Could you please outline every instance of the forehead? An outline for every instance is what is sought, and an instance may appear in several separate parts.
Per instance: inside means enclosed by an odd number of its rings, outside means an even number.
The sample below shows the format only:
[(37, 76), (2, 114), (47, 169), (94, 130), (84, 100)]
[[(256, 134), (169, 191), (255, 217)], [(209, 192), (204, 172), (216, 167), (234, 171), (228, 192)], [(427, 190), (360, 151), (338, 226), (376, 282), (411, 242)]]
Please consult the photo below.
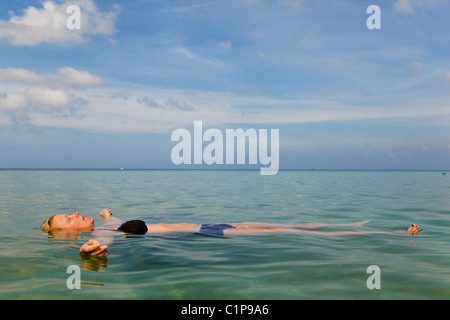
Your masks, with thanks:
[(67, 215), (65, 214), (59, 214), (61, 215), (56, 215), (53, 217), (52, 226), (53, 227), (57, 227), (61, 226), (65, 224)]

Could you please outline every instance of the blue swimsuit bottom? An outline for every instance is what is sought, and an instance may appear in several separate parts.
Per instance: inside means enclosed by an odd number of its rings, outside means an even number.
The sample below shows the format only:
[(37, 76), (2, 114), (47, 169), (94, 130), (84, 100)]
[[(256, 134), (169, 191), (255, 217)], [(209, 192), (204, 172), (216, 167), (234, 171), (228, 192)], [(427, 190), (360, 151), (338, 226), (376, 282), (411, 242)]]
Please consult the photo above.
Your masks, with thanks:
[(227, 224), (203, 224), (198, 232), (194, 234), (214, 237), (224, 237), (224, 234), (222, 230), (236, 228), (231, 225)]

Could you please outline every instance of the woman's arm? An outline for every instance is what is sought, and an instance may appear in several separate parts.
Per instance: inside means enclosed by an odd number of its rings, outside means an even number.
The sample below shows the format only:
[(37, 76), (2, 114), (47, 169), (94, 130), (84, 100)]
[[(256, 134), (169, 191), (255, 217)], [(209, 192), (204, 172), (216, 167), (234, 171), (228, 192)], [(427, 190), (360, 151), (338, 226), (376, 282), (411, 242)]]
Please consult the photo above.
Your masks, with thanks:
[[(80, 254), (89, 255), (102, 256), (106, 255), (108, 251), (108, 247), (106, 245), (102, 245), (98, 240), (94, 239), (90, 239), (88, 242), (81, 246), (80, 250)], [(105, 208), (100, 213), (100, 217), (106, 222), (112, 219), (112, 210)], [(99, 236), (98, 232), (103, 232), (101, 231), (97, 231), (97, 236)], [(95, 230), (94, 233), (96, 232)]]
[[(159, 224), (147, 224), (148, 233), (164, 233), (178, 231), (182, 231), (186, 232), (190, 231), (189, 229), (197, 227), (197, 229), (199, 229), (200, 225), (198, 224), (183, 223), (175, 224), (167, 224), (161, 223)], [(192, 232), (197, 232), (198, 230), (192, 230)]]

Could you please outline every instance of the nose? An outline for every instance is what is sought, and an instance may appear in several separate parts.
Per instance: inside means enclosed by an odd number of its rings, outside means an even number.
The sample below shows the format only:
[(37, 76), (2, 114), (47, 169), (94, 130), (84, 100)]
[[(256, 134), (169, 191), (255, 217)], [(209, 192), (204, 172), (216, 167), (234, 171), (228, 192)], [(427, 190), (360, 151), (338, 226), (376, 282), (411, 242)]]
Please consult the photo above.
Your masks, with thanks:
[(77, 219), (79, 216), (79, 212), (77, 212), (73, 214)]

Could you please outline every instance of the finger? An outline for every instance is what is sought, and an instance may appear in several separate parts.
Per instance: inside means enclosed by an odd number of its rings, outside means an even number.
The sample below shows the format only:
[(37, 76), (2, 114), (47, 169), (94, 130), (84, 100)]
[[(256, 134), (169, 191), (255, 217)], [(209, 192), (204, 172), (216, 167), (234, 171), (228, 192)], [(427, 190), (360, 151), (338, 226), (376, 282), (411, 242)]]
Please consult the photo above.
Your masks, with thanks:
[(107, 246), (104, 246), (100, 247), (96, 250), (90, 253), (92, 255), (100, 256), (105, 255), (106, 255), (107, 251), (108, 251), (108, 247)]
[(92, 250), (81, 250), (80, 248), (80, 253), (88, 255), (99, 256), (106, 255), (107, 251), (108, 251), (108, 247), (106, 246), (99, 246)]
[(99, 248), (101, 244), (100, 243), (99, 241), (91, 239), (92, 240), (90, 240), (80, 248), (80, 251), (84, 253), (89, 253)]
[(100, 242), (97, 240), (92, 239), (87, 242), (88, 247), (92, 248), (93, 251), (95, 249), (101, 246)]
[(86, 245), (83, 245), (80, 249), (80, 253), (87, 254), (88, 254), (93, 251), (92, 247), (85, 244)]

